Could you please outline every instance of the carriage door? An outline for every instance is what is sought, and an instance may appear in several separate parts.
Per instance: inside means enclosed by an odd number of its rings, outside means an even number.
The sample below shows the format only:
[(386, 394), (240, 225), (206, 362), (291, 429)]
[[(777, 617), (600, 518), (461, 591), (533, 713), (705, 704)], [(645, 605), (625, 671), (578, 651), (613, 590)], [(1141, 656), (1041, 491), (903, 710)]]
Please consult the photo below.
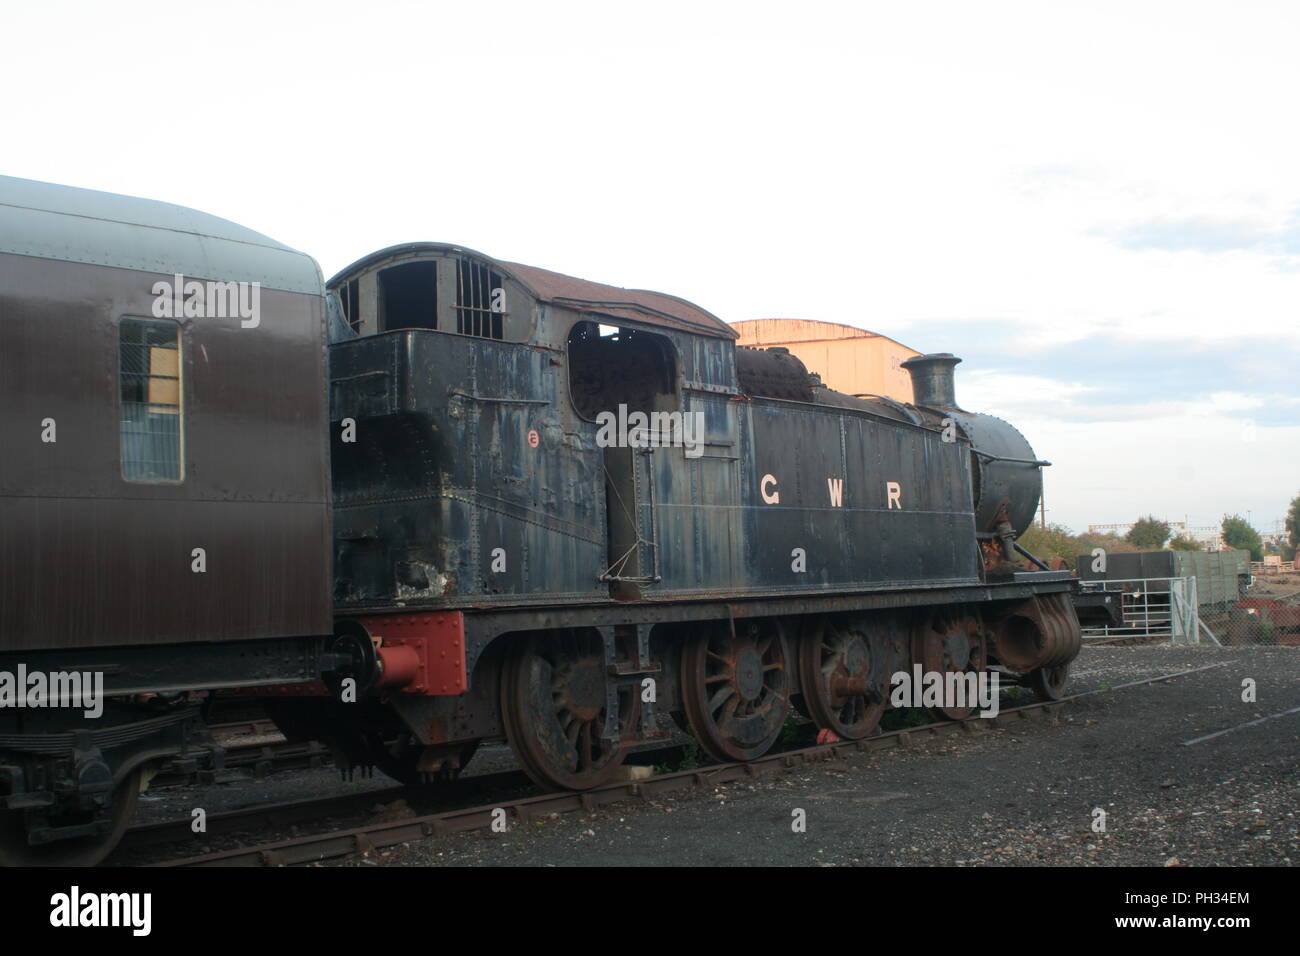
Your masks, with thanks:
[(680, 428), (681, 419), (676, 366), (671, 342), (663, 336), (641, 330), (580, 321), (569, 336), (570, 389), (579, 415), (597, 424), (597, 443), (603, 462), (607, 523), (608, 555), (602, 579), (608, 581), (612, 598), (634, 601), (659, 580), (656, 527), (653, 455), (674, 441), (673, 426)]

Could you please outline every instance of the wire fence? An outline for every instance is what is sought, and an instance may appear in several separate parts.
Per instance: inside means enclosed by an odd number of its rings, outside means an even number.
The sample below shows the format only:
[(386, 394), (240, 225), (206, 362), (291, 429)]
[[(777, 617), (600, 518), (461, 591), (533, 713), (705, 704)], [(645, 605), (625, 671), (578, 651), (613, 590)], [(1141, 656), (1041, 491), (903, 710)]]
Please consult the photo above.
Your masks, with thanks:
[(1300, 647), (1300, 574), (1288, 574), (1281, 577), (1255, 578), (1236, 598), (1204, 603), (1198, 597), (1197, 577), (1113, 579), (1083, 583), (1083, 590), (1121, 590), (1122, 622), (1118, 625), (1083, 627), (1084, 640), (1093, 643), (1142, 643), (1167, 641), (1174, 644), (1263, 645)]

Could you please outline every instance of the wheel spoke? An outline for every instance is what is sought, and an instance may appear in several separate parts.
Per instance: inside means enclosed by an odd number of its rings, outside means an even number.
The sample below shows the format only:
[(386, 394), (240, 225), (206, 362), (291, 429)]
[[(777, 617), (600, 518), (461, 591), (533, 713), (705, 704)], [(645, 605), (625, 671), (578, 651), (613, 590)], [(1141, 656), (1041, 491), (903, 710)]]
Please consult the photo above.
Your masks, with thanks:
[[(802, 706), (818, 726), (833, 731), (842, 738), (857, 739), (867, 736), (876, 729), (885, 707), (883, 697), (875, 699), (863, 694), (847, 694), (844, 681), (860, 678), (879, 681), (889, 672), (881, 655), (887, 652), (888, 631), (877, 634), (878, 625), (868, 623), (868, 618), (852, 618), (843, 622), (827, 619), (819, 631), (807, 631), (799, 646)], [(889, 622), (885, 617), (873, 620)]]
[[(605, 783), (623, 761), (628, 748), (600, 740), (598, 735), (606, 720), (606, 700), (611, 688), (605, 669), (603, 640), (593, 633), (576, 632), (529, 639), (511, 649), (503, 667), (501, 683), (501, 714), (506, 735), (523, 769), (541, 786), (558, 789), (585, 789)], [(631, 726), (635, 720), (636, 696), (618, 695), (630, 713), (620, 713), (619, 721)]]
[(589, 722), (583, 725), (581, 736), (582, 746), (579, 764), (579, 768), (583, 770), (589, 770), (593, 764), (592, 732), (593, 723)]
[(717, 723), (723, 724), (735, 717), (737, 711), (741, 703), (740, 698), (733, 695), (727, 700), (723, 706), (723, 712)]

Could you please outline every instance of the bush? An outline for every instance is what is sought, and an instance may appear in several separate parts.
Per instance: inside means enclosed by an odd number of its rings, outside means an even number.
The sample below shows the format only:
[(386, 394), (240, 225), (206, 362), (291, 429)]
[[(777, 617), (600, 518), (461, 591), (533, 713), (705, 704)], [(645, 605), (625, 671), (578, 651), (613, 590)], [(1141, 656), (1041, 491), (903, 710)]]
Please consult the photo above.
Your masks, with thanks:
[(1110, 553), (1133, 552), (1140, 549), (1114, 534), (1097, 534), (1073, 535), (1067, 527), (1051, 523), (1045, 529), (1034, 524), (1017, 539), (1023, 548), (1048, 563), (1055, 558), (1061, 558), (1069, 569), (1075, 569), (1078, 556), (1089, 554), (1096, 548), (1101, 548)]

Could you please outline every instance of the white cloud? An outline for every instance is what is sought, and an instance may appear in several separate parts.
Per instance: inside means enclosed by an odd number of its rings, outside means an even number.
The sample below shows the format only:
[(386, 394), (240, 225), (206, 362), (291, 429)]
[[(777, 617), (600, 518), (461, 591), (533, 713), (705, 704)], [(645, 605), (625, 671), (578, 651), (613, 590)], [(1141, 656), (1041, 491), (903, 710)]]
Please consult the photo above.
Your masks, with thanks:
[(1262, 407), (1265, 403), (1265, 399), (1260, 396), (1229, 392), (1214, 392), (1209, 395), (1210, 407), (1216, 411), (1226, 411), (1241, 410)]

